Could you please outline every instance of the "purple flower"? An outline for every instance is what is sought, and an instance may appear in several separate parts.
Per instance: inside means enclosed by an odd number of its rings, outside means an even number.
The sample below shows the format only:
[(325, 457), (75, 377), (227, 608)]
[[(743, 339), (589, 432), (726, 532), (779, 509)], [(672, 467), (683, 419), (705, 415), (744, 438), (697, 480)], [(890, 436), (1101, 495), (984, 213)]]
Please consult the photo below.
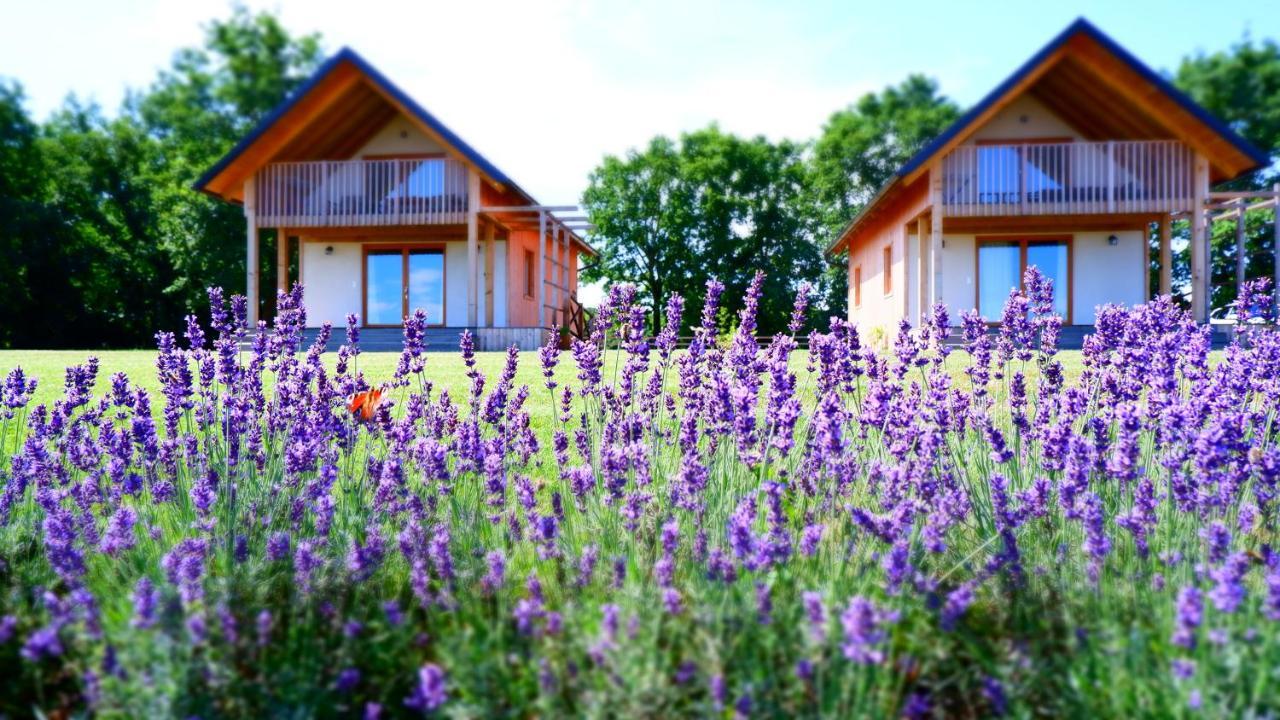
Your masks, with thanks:
[(447, 700), (446, 676), (443, 670), (437, 665), (429, 662), (418, 671), (418, 683), (413, 692), (404, 702), (405, 706), (424, 713), (432, 711), (442, 706)]
[(108, 555), (116, 555), (133, 547), (135, 540), (134, 527), (137, 520), (136, 512), (128, 506), (122, 505), (111, 518), (99, 544), (99, 550)]
[(1203, 601), (1201, 592), (1194, 586), (1190, 585), (1183, 587), (1178, 593), (1175, 611), (1175, 630), (1172, 640), (1175, 644), (1188, 649), (1194, 649), (1196, 644), (1196, 635), (1203, 618)]
[(884, 652), (879, 647), (888, 637), (886, 626), (897, 621), (897, 612), (887, 611), (879, 608), (871, 601), (861, 596), (856, 596), (850, 599), (848, 606), (841, 614), (841, 623), (843, 630), (842, 652), (846, 658), (860, 664), (877, 664), (884, 660)]
[(955, 629), (958, 622), (975, 600), (975, 584), (971, 581), (962, 584), (948, 594), (942, 608), (941, 615), (941, 626), (943, 630), (949, 632)]
[(272, 561), (280, 561), (287, 560), (290, 555), (290, 537), (288, 532), (282, 531), (278, 531), (271, 534), (267, 541), (266, 550), (268, 559)]
[(156, 619), (155, 615), (159, 602), (159, 592), (149, 577), (144, 576), (137, 581), (133, 594), (134, 615), (131, 623), (135, 628), (144, 629), (152, 627)]
[(28, 662), (37, 663), (48, 657), (56, 657), (62, 654), (63, 648), (59, 635), (59, 625), (48, 625), (33, 632), (25, 641), (20, 652), (22, 658)]

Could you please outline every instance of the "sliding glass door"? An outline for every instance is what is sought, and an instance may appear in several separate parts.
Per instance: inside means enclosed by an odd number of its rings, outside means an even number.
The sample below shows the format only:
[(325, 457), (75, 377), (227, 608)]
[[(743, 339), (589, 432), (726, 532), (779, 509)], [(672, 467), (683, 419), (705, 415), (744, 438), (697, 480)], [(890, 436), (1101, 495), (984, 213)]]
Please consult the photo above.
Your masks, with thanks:
[(442, 250), (433, 248), (398, 247), (394, 248), (380, 247), (375, 249), (368, 249), (365, 255), (365, 324), (372, 326), (400, 326), (405, 317), (420, 308), (425, 312), (429, 325), (444, 325), (444, 256)]
[(1011, 289), (1022, 287), (1022, 279), (1028, 266), (1036, 266), (1041, 273), (1053, 281), (1054, 295), (1054, 310), (1067, 324), (1071, 322), (1069, 308), (1070, 286), (1070, 237), (1032, 238), (977, 238), (977, 310), (989, 321), (998, 322)]

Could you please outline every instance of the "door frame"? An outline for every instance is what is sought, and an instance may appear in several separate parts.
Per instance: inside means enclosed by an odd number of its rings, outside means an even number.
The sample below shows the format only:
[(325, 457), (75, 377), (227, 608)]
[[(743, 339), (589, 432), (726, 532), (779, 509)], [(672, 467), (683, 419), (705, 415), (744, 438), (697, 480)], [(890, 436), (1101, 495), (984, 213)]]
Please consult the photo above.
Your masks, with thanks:
[(403, 327), (403, 322), (394, 324), (373, 324), (368, 321), (368, 255), (373, 254), (388, 254), (392, 251), (399, 251), (401, 258), (401, 277), (402, 319), (411, 311), (408, 307), (408, 260), (411, 252), (416, 251), (438, 252), (441, 257), (442, 286), (441, 323), (428, 323), (428, 327), (445, 327), (447, 323), (448, 274), (447, 269), (446, 244), (442, 242), (394, 242), (390, 243), (361, 243), (361, 278), (362, 328), (396, 328)]
[[(1074, 234), (1065, 234), (1010, 233), (1001, 235), (994, 234), (974, 235), (974, 309), (980, 311), (981, 284), (980, 251), (983, 242), (1019, 242), (1019, 259), (1018, 286), (1020, 290), (1024, 290), (1023, 281), (1027, 265), (1027, 248), (1030, 243), (1065, 242), (1067, 251), (1066, 315), (1063, 320), (1065, 325), (1073, 324), (1074, 287), (1075, 280), (1074, 261)], [(998, 324), (999, 319), (988, 319), (989, 324)], [(1055, 287), (1055, 293), (1062, 289)]]

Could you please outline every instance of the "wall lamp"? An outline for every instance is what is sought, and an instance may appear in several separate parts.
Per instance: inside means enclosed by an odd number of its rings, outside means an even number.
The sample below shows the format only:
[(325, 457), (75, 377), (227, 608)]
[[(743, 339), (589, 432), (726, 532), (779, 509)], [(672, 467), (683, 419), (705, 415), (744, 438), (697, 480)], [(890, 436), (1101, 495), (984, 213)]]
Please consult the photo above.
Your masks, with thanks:
[(334, 251), (334, 247), (331, 245), (325, 247), (324, 254), (328, 256), (333, 255)]
[(1117, 235), (1113, 234), (1108, 236), (1107, 241), (1110, 246), (1117, 246), (1119, 241)]

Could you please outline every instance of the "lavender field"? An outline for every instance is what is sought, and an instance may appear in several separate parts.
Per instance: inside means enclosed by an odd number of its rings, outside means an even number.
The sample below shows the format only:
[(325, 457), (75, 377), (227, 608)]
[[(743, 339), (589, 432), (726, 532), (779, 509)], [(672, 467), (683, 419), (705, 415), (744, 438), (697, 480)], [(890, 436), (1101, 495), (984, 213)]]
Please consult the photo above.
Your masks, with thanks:
[[(160, 332), (151, 391), (90, 361), (66, 369), (62, 392), (15, 369), (0, 394), (0, 717), (99, 715), (133, 717), (706, 717), (1275, 716), (1280, 713), (1280, 554), (1275, 545), (1280, 336), (1257, 327), (1211, 358), (1208, 333), (1165, 297), (1138, 308), (1105, 307), (1073, 373), (1057, 352), (1051, 287), (1033, 269), (1008, 302), (995, 335), (980, 317), (959, 317), (967, 347), (947, 355), (951, 323), (942, 307), (919, 329), (903, 327), (887, 352), (862, 343), (857, 328), (836, 319), (797, 349), (807, 296), (798, 296), (790, 334), (764, 339), (754, 333), (759, 276), (727, 337), (714, 329), (723, 288), (712, 282), (691, 348), (674, 349), (683, 303), (673, 297), (662, 335), (645, 340), (645, 314), (628, 287), (616, 286), (596, 317), (592, 336), (568, 352), (510, 353), (498, 372), (484, 372), (464, 336), (465, 382), (440, 383), (419, 341), (424, 317), (409, 318), (403, 352), (388, 378), (363, 369), (354, 319), (333, 359), (321, 343), (301, 348), (301, 288), (284, 297), (273, 328), (246, 329), (244, 301), (212, 290), (210, 318), (191, 318), (182, 337)], [(1257, 283), (1236, 303), (1239, 316), (1273, 305)]]

